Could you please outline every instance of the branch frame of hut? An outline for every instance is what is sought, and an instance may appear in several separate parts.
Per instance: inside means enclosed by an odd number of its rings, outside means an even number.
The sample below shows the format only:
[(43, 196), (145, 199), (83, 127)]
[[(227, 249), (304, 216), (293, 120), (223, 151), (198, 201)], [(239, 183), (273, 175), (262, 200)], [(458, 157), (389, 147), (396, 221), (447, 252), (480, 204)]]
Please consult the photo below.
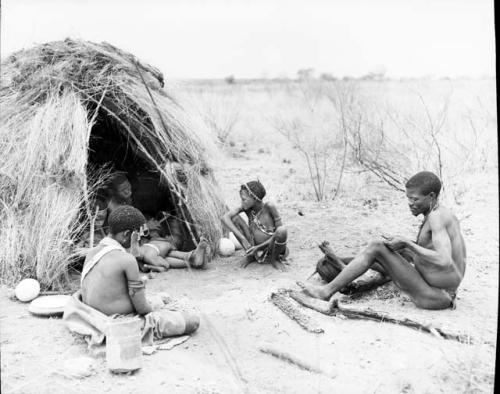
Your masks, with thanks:
[(222, 233), (220, 218), (226, 208), (208, 162), (205, 131), (199, 129), (174, 96), (165, 90), (163, 75), (158, 69), (141, 62), (132, 55), (106, 43), (99, 44), (80, 40), (67, 39), (41, 45), (14, 53), (2, 61), (0, 93), (0, 143), (3, 160), (0, 165), (0, 235), (3, 244), (0, 250), (0, 279), (2, 283), (13, 284), (26, 277), (38, 278), (43, 289), (63, 289), (69, 282), (71, 265), (82, 256), (75, 245), (92, 221), (91, 202), (113, 172), (123, 171), (131, 178), (132, 186), (142, 175), (160, 190), (156, 203), (159, 211), (174, 210), (183, 223), (188, 241), (185, 247), (194, 247), (202, 234), (210, 241), (212, 252)]

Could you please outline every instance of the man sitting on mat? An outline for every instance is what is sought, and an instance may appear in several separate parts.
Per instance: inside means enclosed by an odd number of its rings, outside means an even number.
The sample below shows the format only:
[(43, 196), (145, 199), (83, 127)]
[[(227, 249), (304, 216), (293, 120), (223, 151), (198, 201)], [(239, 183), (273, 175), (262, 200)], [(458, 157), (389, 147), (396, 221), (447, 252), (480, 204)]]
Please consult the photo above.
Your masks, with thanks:
[(463, 278), (466, 265), (466, 250), (458, 219), (451, 211), (439, 204), (438, 199), (442, 183), (434, 173), (423, 171), (411, 177), (406, 184), (406, 193), (413, 216), (423, 214), (424, 218), (415, 242), (400, 236), (372, 242), (359, 254), (352, 259), (347, 258), (343, 260), (345, 266), (331, 282), (323, 286), (298, 283), (305, 293), (320, 299), (331, 299), (332, 306), (334, 301), (333, 295), (371, 268), (376, 270), (391, 278), (398, 287), (410, 296), (412, 300), (418, 307), (426, 309), (443, 309), (455, 306), (456, 291)]
[(92, 329), (96, 327), (96, 322), (105, 321), (104, 317), (128, 316), (139, 315), (144, 322), (143, 331), (143, 341), (145, 337), (158, 339), (169, 336), (193, 333), (199, 327), (199, 317), (190, 313), (161, 310), (154, 311), (146, 298), (144, 282), (140, 279), (138, 265), (135, 258), (124, 249), (130, 247), (133, 237), (137, 241), (141, 227), (145, 225), (146, 219), (140, 211), (131, 206), (124, 205), (116, 208), (109, 216), (109, 234), (95, 248), (91, 249), (86, 258), (81, 276), (81, 294), (77, 293), (65, 312), (65, 319), (70, 327), (80, 327), (83, 319), (92, 323)]

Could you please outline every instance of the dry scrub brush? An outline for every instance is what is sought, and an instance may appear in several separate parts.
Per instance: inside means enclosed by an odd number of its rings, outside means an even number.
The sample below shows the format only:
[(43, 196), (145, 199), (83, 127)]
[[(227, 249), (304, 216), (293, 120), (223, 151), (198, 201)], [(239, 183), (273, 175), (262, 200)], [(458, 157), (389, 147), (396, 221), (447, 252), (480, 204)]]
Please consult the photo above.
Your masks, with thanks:
[[(462, 97), (455, 97), (453, 88), (447, 87), (444, 93), (434, 86), (427, 90), (412, 86), (402, 85), (399, 94), (406, 99), (406, 103), (399, 97), (391, 97), (388, 84), (393, 82), (384, 82), (374, 87), (368, 83), (348, 81), (307, 81), (299, 84), (297, 89), (287, 87), (290, 107), (270, 120), (273, 128), (286, 137), (301, 154), (307, 166), (311, 183), (318, 201), (327, 197), (335, 198), (341, 187), (344, 172), (368, 172), (397, 191), (405, 191), (405, 181), (414, 173), (424, 170), (434, 171), (444, 182), (444, 195), (458, 203), (465, 187), (458, 182), (462, 175), (475, 173), (496, 166), (496, 144), (490, 144), (495, 139), (496, 117), (487, 103), (478, 96), (474, 102), (465, 104)], [(335, 188), (326, 187), (336, 177)]]
[[(347, 156), (347, 141), (345, 131), (341, 124), (342, 118), (322, 83), (317, 81), (305, 81), (300, 83), (298, 90), (290, 90), (291, 94), (290, 100), (293, 104), (283, 113), (277, 115), (269, 121), (274, 129), (289, 140), (303, 158), (307, 166), (309, 177), (317, 202), (327, 198), (335, 199), (340, 189)], [(335, 187), (332, 195), (328, 193), (330, 181), (336, 177)]]
[(197, 96), (197, 105), (199, 114), (210, 131), (221, 145), (226, 145), (229, 141), (230, 137), (233, 133), (240, 118), (241, 106), (238, 92), (232, 87), (227, 87), (226, 91), (218, 94), (214, 93), (200, 92)]

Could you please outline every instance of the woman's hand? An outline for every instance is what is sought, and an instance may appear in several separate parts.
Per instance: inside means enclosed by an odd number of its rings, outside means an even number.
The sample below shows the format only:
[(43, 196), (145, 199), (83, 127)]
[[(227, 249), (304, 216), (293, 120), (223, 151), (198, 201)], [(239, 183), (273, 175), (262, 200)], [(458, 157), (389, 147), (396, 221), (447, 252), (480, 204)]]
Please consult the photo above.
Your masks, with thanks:
[(255, 253), (267, 246), (267, 243), (265, 242), (258, 245), (253, 246), (249, 247), (251, 248), (245, 249), (245, 255), (255, 255)]

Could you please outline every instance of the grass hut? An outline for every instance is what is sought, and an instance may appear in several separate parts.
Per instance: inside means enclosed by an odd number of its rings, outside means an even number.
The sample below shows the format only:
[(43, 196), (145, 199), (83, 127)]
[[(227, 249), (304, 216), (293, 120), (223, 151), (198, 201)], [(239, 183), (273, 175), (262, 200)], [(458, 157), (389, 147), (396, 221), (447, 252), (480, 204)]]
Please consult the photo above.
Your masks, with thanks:
[(0, 277), (2, 282), (11, 284), (24, 277), (36, 277), (44, 288), (57, 288), (64, 285), (69, 267), (76, 257), (75, 242), (91, 222), (92, 214), (89, 203), (103, 179), (103, 172), (96, 177), (96, 170), (104, 168), (125, 172), (132, 176), (136, 172), (147, 173), (151, 184), (163, 185), (159, 196), (161, 209), (174, 209), (184, 223), (187, 236), (195, 245), (202, 233), (214, 245), (221, 235), (220, 217), (223, 207), (212, 172), (207, 163), (207, 155), (202, 136), (177, 101), (163, 89), (164, 81), (160, 71), (137, 60), (134, 56), (106, 43), (97, 43), (67, 39), (19, 51), (2, 61), (0, 99), (1, 122), (0, 143), (3, 160), (0, 164), (0, 235), (2, 242), (0, 249)]

